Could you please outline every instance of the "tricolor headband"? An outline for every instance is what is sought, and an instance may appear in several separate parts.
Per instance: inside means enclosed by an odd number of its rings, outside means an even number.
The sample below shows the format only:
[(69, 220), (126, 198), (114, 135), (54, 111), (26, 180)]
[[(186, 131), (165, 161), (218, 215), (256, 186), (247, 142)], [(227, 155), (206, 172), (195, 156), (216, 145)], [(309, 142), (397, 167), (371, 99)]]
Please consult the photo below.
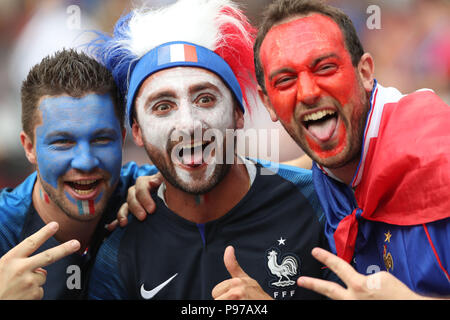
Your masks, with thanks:
[(127, 116), (131, 127), (132, 125), (132, 110), (137, 92), (146, 78), (159, 71), (173, 67), (181, 66), (198, 67), (211, 71), (220, 77), (232, 92), (237, 100), (242, 111), (245, 112), (243, 101), (242, 92), (238, 81), (230, 66), (218, 55), (212, 51), (204, 47), (187, 42), (179, 41), (165, 43), (154, 48), (144, 55), (139, 61), (132, 72), (129, 85), (127, 97)]

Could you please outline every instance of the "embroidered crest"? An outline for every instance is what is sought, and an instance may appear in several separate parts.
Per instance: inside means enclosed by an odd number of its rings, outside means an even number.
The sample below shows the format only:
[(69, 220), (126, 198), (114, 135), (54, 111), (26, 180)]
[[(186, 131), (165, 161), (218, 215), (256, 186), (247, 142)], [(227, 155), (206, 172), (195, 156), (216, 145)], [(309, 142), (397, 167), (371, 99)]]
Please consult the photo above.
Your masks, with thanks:
[(267, 264), (269, 270), (271, 274), (277, 278), (277, 280), (269, 283), (271, 286), (280, 287), (284, 287), (291, 286), (296, 284), (295, 280), (292, 280), (290, 277), (297, 276), (299, 269), (299, 264), (298, 259), (293, 255), (286, 255), (281, 258), (283, 259), (278, 259), (279, 250), (273, 248), (268, 252), (267, 259), (268, 259)]

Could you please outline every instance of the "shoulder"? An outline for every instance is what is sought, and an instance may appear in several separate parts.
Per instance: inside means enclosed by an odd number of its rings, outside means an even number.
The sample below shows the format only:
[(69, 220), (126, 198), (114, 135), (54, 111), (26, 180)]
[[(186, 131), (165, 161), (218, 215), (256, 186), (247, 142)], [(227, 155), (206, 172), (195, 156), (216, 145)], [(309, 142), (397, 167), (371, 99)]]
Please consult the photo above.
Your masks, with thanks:
[(2, 189), (0, 193), (0, 255), (5, 253), (14, 246), (20, 242), (20, 235), (28, 213), (32, 205), (32, 194), (37, 175), (35, 171), (20, 184), (20, 185), (13, 189), (9, 188)]
[[(262, 166), (267, 170), (272, 173), (273, 176), (289, 184), (291, 188), (295, 188), (301, 195), (305, 197), (319, 218), (321, 221), (323, 217), (323, 211), (318, 199), (314, 186), (312, 178), (312, 170), (302, 168), (294, 167), (289, 165), (257, 159), (255, 161)], [(264, 175), (264, 172), (260, 173)]]
[(122, 196), (126, 196), (128, 189), (135, 184), (137, 178), (141, 176), (147, 176), (156, 174), (158, 171), (156, 167), (152, 165), (147, 164), (140, 166), (134, 162), (129, 162), (122, 166), (120, 174), (120, 178), (119, 183), (116, 189), (117, 193)]

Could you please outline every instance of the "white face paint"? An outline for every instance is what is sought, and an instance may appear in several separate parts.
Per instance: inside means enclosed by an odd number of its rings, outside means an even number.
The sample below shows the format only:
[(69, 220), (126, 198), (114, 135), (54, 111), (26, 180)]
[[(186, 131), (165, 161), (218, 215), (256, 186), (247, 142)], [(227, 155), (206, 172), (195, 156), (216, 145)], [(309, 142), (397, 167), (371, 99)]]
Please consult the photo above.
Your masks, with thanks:
[[(143, 139), (150, 156), (148, 145), (153, 149), (157, 149), (160, 157), (164, 155), (166, 162), (170, 160), (178, 179), (187, 184), (191, 184), (197, 180), (207, 181), (215, 172), (216, 162), (212, 159), (203, 159), (202, 150), (207, 142), (203, 140), (203, 135), (206, 130), (213, 129), (222, 133), (218, 135), (222, 141), (214, 141), (218, 145), (222, 145), (226, 129), (234, 129), (234, 99), (231, 92), (219, 77), (213, 73), (203, 69), (192, 67), (176, 67), (157, 72), (145, 80), (140, 89), (136, 101), (136, 113)], [(182, 158), (171, 157), (170, 150), (180, 150), (184, 145)]]

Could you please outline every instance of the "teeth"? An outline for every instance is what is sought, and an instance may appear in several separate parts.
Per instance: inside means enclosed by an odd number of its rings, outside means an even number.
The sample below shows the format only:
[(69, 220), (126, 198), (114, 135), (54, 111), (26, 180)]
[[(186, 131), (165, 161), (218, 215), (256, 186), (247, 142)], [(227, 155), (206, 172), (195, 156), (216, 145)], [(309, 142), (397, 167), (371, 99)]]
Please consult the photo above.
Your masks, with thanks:
[(187, 145), (182, 147), (183, 150), (185, 150), (199, 147), (204, 145), (207, 142), (201, 141), (197, 142), (196, 142), (191, 145)]
[(312, 121), (318, 120), (328, 115), (334, 114), (335, 112), (331, 110), (323, 110), (310, 114), (306, 115), (303, 117), (303, 121), (309, 121), (314, 120)]
[(96, 182), (98, 180), (83, 180), (75, 182), (76, 184), (85, 185), (91, 184)]
[(74, 189), (75, 192), (80, 195), (86, 195), (92, 192), (93, 190), (94, 189), (88, 190), (82, 190)]

